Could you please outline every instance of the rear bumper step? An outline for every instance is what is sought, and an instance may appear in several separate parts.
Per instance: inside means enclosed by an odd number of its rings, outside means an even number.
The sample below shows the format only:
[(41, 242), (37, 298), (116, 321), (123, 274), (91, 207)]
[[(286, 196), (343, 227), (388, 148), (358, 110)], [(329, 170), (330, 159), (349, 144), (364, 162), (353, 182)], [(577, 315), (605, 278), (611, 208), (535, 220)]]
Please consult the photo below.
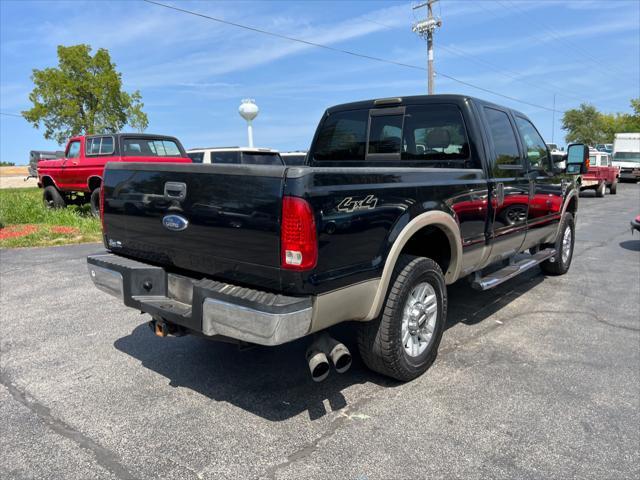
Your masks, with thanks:
[(209, 336), (223, 336), (246, 342), (264, 345), (278, 345), (304, 336), (310, 331), (312, 315), (312, 297), (293, 297), (265, 292), (207, 279), (196, 279), (166, 272), (163, 268), (107, 253), (88, 256), (87, 260), (90, 277), (97, 288), (122, 300), (124, 304), (188, 329)]
[(547, 260), (556, 254), (556, 250), (552, 248), (547, 248), (532, 255), (526, 254), (517, 257), (515, 262), (497, 271), (482, 277), (478, 274), (472, 282), (472, 288), (479, 290), (487, 290), (493, 288)]

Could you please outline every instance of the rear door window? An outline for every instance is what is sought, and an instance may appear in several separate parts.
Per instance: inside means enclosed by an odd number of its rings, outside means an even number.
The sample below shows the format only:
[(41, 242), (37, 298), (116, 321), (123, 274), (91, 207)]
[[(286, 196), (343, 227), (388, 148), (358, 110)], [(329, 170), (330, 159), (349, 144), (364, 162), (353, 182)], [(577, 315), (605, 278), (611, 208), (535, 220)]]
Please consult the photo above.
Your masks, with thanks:
[(436, 105), (422, 105), (408, 106), (405, 114), (402, 154), (402, 159), (425, 162), (425, 166), (458, 168), (473, 167), (468, 160), (470, 156), (470, 150), (466, 130), (461, 111), (454, 105), (440, 104)]
[(522, 168), (522, 159), (520, 155), (515, 133), (508, 116), (506, 112), (485, 106), (484, 110), (490, 135), (493, 142), (495, 155), (495, 161), (497, 169), (509, 169), (509, 167), (513, 167)]

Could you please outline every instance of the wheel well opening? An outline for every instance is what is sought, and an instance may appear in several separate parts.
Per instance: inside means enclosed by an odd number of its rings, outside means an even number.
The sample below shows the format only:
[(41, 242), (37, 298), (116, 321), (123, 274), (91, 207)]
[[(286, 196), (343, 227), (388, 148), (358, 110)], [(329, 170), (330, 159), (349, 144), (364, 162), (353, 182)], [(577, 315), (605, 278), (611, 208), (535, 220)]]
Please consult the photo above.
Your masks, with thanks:
[(443, 230), (436, 226), (426, 226), (415, 233), (403, 247), (402, 253), (417, 256), (430, 258), (436, 262), (441, 268), (443, 273), (447, 273), (451, 260), (451, 247), (447, 236)]
[(53, 181), (50, 177), (46, 176), (42, 178), (42, 183), (43, 187), (54, 186), (55, 186), (54, 182)]
[(567, 211), (570, 212), (574, 217), (577, 210), (577, 200), (575, 196), (571, 198), (567, 207)]
[(102, 181), (100, 177), (91, 177), (88, 182), (88, 184), (89, 190), (93, 192), (95, 189), (100, 187)]

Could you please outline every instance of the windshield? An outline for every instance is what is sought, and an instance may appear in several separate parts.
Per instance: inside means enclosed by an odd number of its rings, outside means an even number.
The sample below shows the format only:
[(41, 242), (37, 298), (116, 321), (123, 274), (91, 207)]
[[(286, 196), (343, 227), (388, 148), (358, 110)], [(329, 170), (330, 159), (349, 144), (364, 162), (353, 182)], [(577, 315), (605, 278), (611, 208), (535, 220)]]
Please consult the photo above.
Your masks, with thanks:
[(614, 155), (614, 161), (619, 161), (640, 163), (640, 152), (616, 152)]
[(178, 146), (174, 141), (167, 139), (139, 138), (123, 138), (123, 155), (130, 157), (150, 156), (165, 157), (181, 157), (182, 155)]

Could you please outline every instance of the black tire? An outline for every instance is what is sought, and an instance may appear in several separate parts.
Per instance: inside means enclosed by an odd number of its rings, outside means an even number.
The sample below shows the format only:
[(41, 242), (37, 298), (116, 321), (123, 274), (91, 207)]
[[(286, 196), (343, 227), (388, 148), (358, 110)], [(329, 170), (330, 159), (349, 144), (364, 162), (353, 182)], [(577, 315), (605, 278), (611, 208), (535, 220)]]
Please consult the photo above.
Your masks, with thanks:
[(601, 182), (598, 186), (596, 190), (596, 197), (597, 197), (601, 198), (605, 196), (606, 192), (606, 182)]
[[(573, 215), (567, 211), (564, 216), (560, 227), (558, 237), (554, 244), (545, 245), (542, 247), (550, 247), (556, 249), (556, 254), (552, 258), (545, 261), (540, 264), (542, 270), (549, 275), (563, 275), (568, 271), (573, 257), (575, 240), (575, 225)], [(562, 251), (565, 232), (568, 228), (571, 232), (570, 247), (569, 253), (567, 259), (563, 259)]]
[(618, 179), (615, 179), (614, 181), (609, 188), (610, 194), (615, 195), (617, 192)]
[[(447, 307), (447, 292), (443, 274), (438, 264), (429, 258), (401, 255), (397, 263), (384, 306), (380, 316), (374, 320), (361, 324), (358, 333), (358, 345), (361, 356), (365, 364), (372, 370), (401, 381), (409, 381), (419, 376), (429, 368), (436, 358), (439, 344), (445, 327)], [(437, 315), (432, 335), (424, 351), (413, 358), (405, 350), (402, 337), (402, 323), (405, 305), (412, 289), (425, 281), (434, 289), (437, 301)]]
[(65, 200), (56, 187), (51, 185), (44, 188), (43, 193), (43, 202), (45, 207), (53, 209), (65, 208), (66, 204)]
[(94, 217), (99, 217), (100, 215), (100, 188), (97, 188), (92, 191), (90, 198), (90, 202), (91, 212)]

